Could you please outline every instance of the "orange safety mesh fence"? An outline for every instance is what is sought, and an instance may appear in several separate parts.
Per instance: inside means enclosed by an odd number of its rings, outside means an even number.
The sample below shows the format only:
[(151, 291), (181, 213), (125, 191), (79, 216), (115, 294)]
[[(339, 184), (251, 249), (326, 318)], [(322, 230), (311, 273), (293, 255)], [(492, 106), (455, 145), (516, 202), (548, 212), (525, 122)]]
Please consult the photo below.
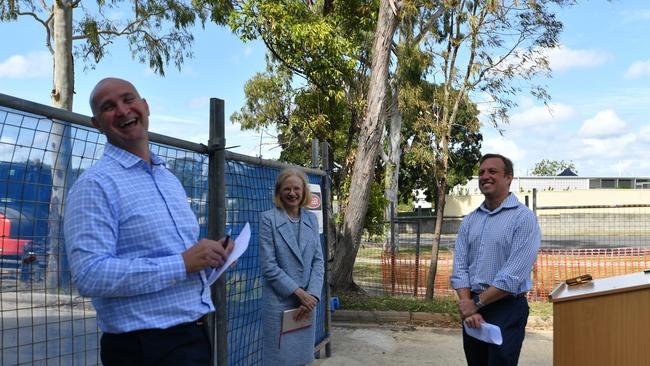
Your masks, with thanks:
[[(532, 288), (529, 294), (529, 299), (537, 301), (547, 301), (548, 295), (559, 283), (569, 278), (589, 273), (595, 278), (602, 278), (638, 272), (650, 267), (650, 249), (642, 248), (609, 248), (605, 249), (540, 249), (532, 274)], [(403, 254), (398, 252), (393, 255), (384, 251), (381, 255), (381, 268), (382, 288), (384, 293), (390, 295), (424, 296), (426, 292), (426, 281), (429, 270), (431, 258), (430, 254), (421, 257), (410, 253)], [(455, 296), (455, 292), (451, 287), (449, 279), (451, 274), (453, 261), (452, 252), (446, 251), (439, 254), (437, 262), (437, 273), (434, 285), (434, 296), (440, 297)]]
[[(396, 253), (394, 256), (389, 253), (382, 253), (381, 258), (381, 263), (382, 281), (384, 293), (392, 295), (401, 295), (424, 296), (426, 292), (426, 282), (429, 271), (431, 260), (431, 254), (416, 257), (416, 255)], [(450, 279), (453, 260), (451, 252), (446, 251), (439, 254), (437, 262), (437, 273), (434, 285), (434, 295), (439, 297), (454, 296), (455, 292), (450, 284)]]
[(646, 248), (602, 248), (598, 249), (572, 249), (566, 250), (546, 249), (540, 250), (532, 275), (533, 287), (528, 297), (540, 300), (546, 300), (549, 294), (558, 284), (567, 279), (584, 274), (591, 274), (593, 278), (603, 278), (639, 272), (650, 267), (650, 250)]

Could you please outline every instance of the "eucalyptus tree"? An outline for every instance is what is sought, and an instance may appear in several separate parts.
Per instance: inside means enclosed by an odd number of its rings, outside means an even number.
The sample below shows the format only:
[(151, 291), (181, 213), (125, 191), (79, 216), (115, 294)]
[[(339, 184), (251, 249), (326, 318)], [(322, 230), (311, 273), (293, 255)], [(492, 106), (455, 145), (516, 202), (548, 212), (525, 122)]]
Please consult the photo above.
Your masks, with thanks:
[[(205, 20), (209, 14), (205, 6), (195, 7), (188, 1), (145, 0), (141, 1), (98, 0), (94, 2), (83, 2), (79, 0), (41, 0), (37, 1), (19, 0), (0, 0), (0, 21), (14, 22), (20, 18), (32, 20), (42, 26), (44, 43), (53, 58), (53, 80), (50, 94), (53, 106), (72, 111), (74, 91), (75, 60), (82, 60), (86, 68), (91, 68), (107, 54), (112, 43), (118, 38), (125, 38), (133, 57), (148, 65), (156, 73), (164, 76), (164, 67), (172, 61), (179, 69), (185, 58), (192, 55), (190, 47), (193, 41), (191, 29), (197, 19)], [(67, 185), (70, 160), (70, 127), (66, 123), (56, 122), (52, 128), (48, 147), (51, 152), (53, 178), (49, 222), (54, 223), (60, 222), (63, 214), (63, 203)], [(59, 225), (49, 225), (49, 247), (48, 268), (59, 268), (59, 257), (62, 253)], [(48, 288), (60, 286), (58, 276), (49, 276)], [(127, 16), (122, 19), (114, 18), (113, 9)], [(214, 12), (219, 8), (214, 5)], [(66, 271), (58, 271), (61, 275)]]
[(390, 77), (390, 102), (388, 106), (388, 119), (384, 136), (383, 148), (380, 152), (384, 167), (384, 196), (387, 202), (384, 217), (386, 221), (390, 220), (390, 212), (396, 208), (399, 197), (399, 176), (401, 172), (402, 151), (406, 141), (403, 131), (413, 119), (404, 118), (404, 114), (408, 115), (411, 103), (410, 98), (419, 98), (418, 91), (420, 83), (426, 78), (428, 72), (431, 68), (431, 56), (422, 49), (423, 42), (437, 34), (438, 19), (442, 14), (442, 8), (439, 1), (410, 1), (404, 3), (401, 20), (396, 31), (397, 42), (392, 48), (394, 55), (395, 70)]
[(391, 54), (390, 50), (404, 2), (396, 2), (392, 0), (381, 0), (371, 55), (371, 73), (368, 88), (366, 114), (361, 124), (359, 136), (351, 179), (349, 197), (354, 198), (349, 200), (342, 225), (342, 237), (334, 254), (333, 263), (334, 271), (331, 278), (331, 283), (334, 288), (341, 290), (353, 290), (357, 288), (352, 277), (354, 263), (360, 244), (364, 221), (368, 208), (368, 202), (375, 173), (376, 161), (381, 147), (380, 142), (384, 130), (389, 86), (388, 81)]
[[(258, 130), (272, 126), (276, 127), (282, 151), (281, 159), (296, 162), (305, 162), (299, 158), (308, 156), (310, 140), (315, 137), (330, 143), (336, 161), (342, 165), (341, 172), (349, 171), (345, 156), (353, 149), (360, 119), (363, 115), (365, 86), (357, 81), (367, 78), (368, 69), (367, 62), (359, 61), (364, 59), (368, 53), (363, 46), (367, 39), (366, 33), (373, 27), (373, 22), (366, 18), (374, 12), (371, 2), (361, 1), (339, 1), (265, 0), (247, 0), (243, 1), (232, 1), (233, 10), (228, 16), (231, 27), (244, 41), (259, 39), (263, 41), (269, 52), (266, 71), (255, 75), (245, 86), (247, 101), (243, 108), (230, 118), (234, 121), (241, 123), (243, 128)], [(348, 173), (338, 173), (343, 176)]]
[[(254, 76), (245, 87), (247, 102), (242, 109), (230, 118), (246, 128), (259, 129), (274, 126), (278, 132), (278, 139), (282, 148), (281, 159), (297, 163), (308, 161), (309, 142), (314, 138), (330, 143), (330, 159), (337, 167), (333, 176), (333, 187), (346, 216), (351, 212), (349, 205), (368, 204), (363, 200), (349, 195), (353, 174), (351, 168), (355, 160), (360, 128), (366, 113), (370, 76), (370, 44), (376, 24), (377, 6), (375, 1), (286, 1), (235, 1), (229, 19), (234, 30), (243, 40), (262, 39), (268, 49), (267, 70)], [(342, 254), (350, 239), (332, 234), (329, 238), (338, 238), (331, 244), (335, 249), (335, 257)], [(350, 272), (355, 258), (347, 254)], [(366, 220), (365, 213), (359, 222), (362, 230)], [(343, 226), (344, 218), (337, 223)], [(374, 177), (367, 177), (370, 182)]]
[(433, 253), (427, 283), (427, 298), (433, 297), (433, 285), (437, 268), (437, 260), (445, 203), (445, 195), (449, 186), (448, 176), (450, 153), (450, 144), (452, 132), (457, 124), (460, 107), (471, 96), (489, 104), (488, 121), (494, 126), (507, 122), (507, 112), (515, 103), (514, 99), (526, 90), (535, 97), (546, 101), (549, 96), (543, 87), (535, 84), (534, 79), (537, 75), (547, 75), (550, 71), (548, 60), (545, 55), (545, 50), (558, 46), (562, 23), (556, 19), (554, 12), (562, 6), (572, 4), (572, 0), (459, 0), (443, 2), (445, 15), (441, 19), (442, 37), (429, 44), (429, 49), (434, 57), (434, 80), (441, 85), (441, 99), (431, 105), (428, 112), (436, 128), (434, 142), (434, 177), (437, 199)]
[[(413, 94), (403, 102), (405, 109), (409, 111), (404, 117), (408, 122), (403, 130), (403, 137), (405, 141), (403, 159), (404, 163), (399, 176), (401, 188), (399, 198), (402, 202), (407, 202), (413, 189), (425, 189), (426, 200), (437, 204), (438, 199), (435, 181), (431, 179), (435, 174), (435, 160), (437, 152), (434, 148), (436, 135), (441, 132), (437, 129), (439, 120), (431, 115), (431, 106), (439, 102), (442, 98), (441, 87), (422, 79), (418, 88), (413, 88)], [(476, 104), (468, 100), (460, 103), (457, 121), (452, 128), (449, 145), (449, 168), (447, 174), (448, 187), (450, 189), (457, 185), (466, 183), (476, 170), (481, 154), (480, 150), (482, 139), (480, 130), (479, 112)]]

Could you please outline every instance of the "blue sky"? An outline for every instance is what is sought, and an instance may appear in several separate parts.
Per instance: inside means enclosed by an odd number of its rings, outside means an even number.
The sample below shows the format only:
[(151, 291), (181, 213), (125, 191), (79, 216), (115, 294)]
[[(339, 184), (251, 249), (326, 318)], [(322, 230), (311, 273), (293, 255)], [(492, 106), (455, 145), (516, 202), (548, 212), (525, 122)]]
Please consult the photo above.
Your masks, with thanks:
[[(552, 98), (550, 111), (540, 102), (525, 96), (517, 99), (519, 106), (510, 112), (510, 124), (499, 126), (505, 131), (502, 137), (490, 125), (483, 128), (484, 138), (482, 152), (501, 152), (514, 160), (516, 175), (526, 175), (540, 159), (574, 161), (580, 176), (650, 176), (650, 49), (647, 36), (650, 32), (650, 3), (639, 0), (604, 1), (586, 0), (579, 5), (561, 10), (557, 15), (564, 24), (560, 48), (549, 52), (553, 74), (552, 78), (543, 80)], [(76, 64), (75, 113), (90, 114), (86, 99), (95, 83), (105, 76), (118, 76), (132, 81), (149, 103), (152, 115), (150, 126), (151, 131), (203, 143), (208, 139), (208, 98), (217, 97), (225, 100), (227, 145), (242, 145), (235, 152), (275, 159), (280, 153), (267, 133), (260, 150), (260, 133), (243, 132), (229, 122), (229, 116), (244, 104), (244, 83), (257, 72), (263, 71), (265, 50), (261, 42), (243, 43), (226, 29), (208, 23), (205, 30), (195, 29), (194, 58), (187, 60), (179, 73), (173, 66), (168, 67), (164, 78), (153, 74), (146, 66), (131, 59), (126, 43), (117, 41), (109, 50), (110, 54), (93, 70), (84, 71), (82, 63)], [(0, 92), (48, 105), (51, 86), (51, 59), (44, 45), (44, 33), (38, 24), (30, 19), (22, 19), (17, 22), (0, 23)]]

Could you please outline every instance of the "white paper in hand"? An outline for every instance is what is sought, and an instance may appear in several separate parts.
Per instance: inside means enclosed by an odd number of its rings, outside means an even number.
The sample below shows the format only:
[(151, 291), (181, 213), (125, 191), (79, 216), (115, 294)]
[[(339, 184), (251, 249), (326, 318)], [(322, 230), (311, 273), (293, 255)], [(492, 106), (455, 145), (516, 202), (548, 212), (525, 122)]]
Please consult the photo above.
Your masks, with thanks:
[(233, 250), (223, 265), (212, 272), (208, 280), (208, 282), (210, 285), (220, 277), (230, 266), (233, 263), (245, 252), (248, 247), (251, 234), (250, 228), (250, 224), (247, 222), (237, 238), (234, 240), (235, 246)]
[(468, 335), (488, 343), (499, 345), (503, 344), (502, 343), (502, 335), (499, 327), (495, 325), (485, 322), (483, 322), (479, 328), (472, 328), (467, 325), (466, 322), (463, 322), (464, 328)]

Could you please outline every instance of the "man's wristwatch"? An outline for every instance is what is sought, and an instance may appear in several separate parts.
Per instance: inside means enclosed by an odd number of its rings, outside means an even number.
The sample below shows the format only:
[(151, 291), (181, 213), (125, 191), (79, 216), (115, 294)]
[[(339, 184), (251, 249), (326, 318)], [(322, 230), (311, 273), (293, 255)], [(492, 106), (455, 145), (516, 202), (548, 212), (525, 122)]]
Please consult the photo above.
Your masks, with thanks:
[(480, 300), (480, 296), (479, 295), (475, 295), (473, 298), (474, 301), (478, 309), (480, 309), (486, 305)]

